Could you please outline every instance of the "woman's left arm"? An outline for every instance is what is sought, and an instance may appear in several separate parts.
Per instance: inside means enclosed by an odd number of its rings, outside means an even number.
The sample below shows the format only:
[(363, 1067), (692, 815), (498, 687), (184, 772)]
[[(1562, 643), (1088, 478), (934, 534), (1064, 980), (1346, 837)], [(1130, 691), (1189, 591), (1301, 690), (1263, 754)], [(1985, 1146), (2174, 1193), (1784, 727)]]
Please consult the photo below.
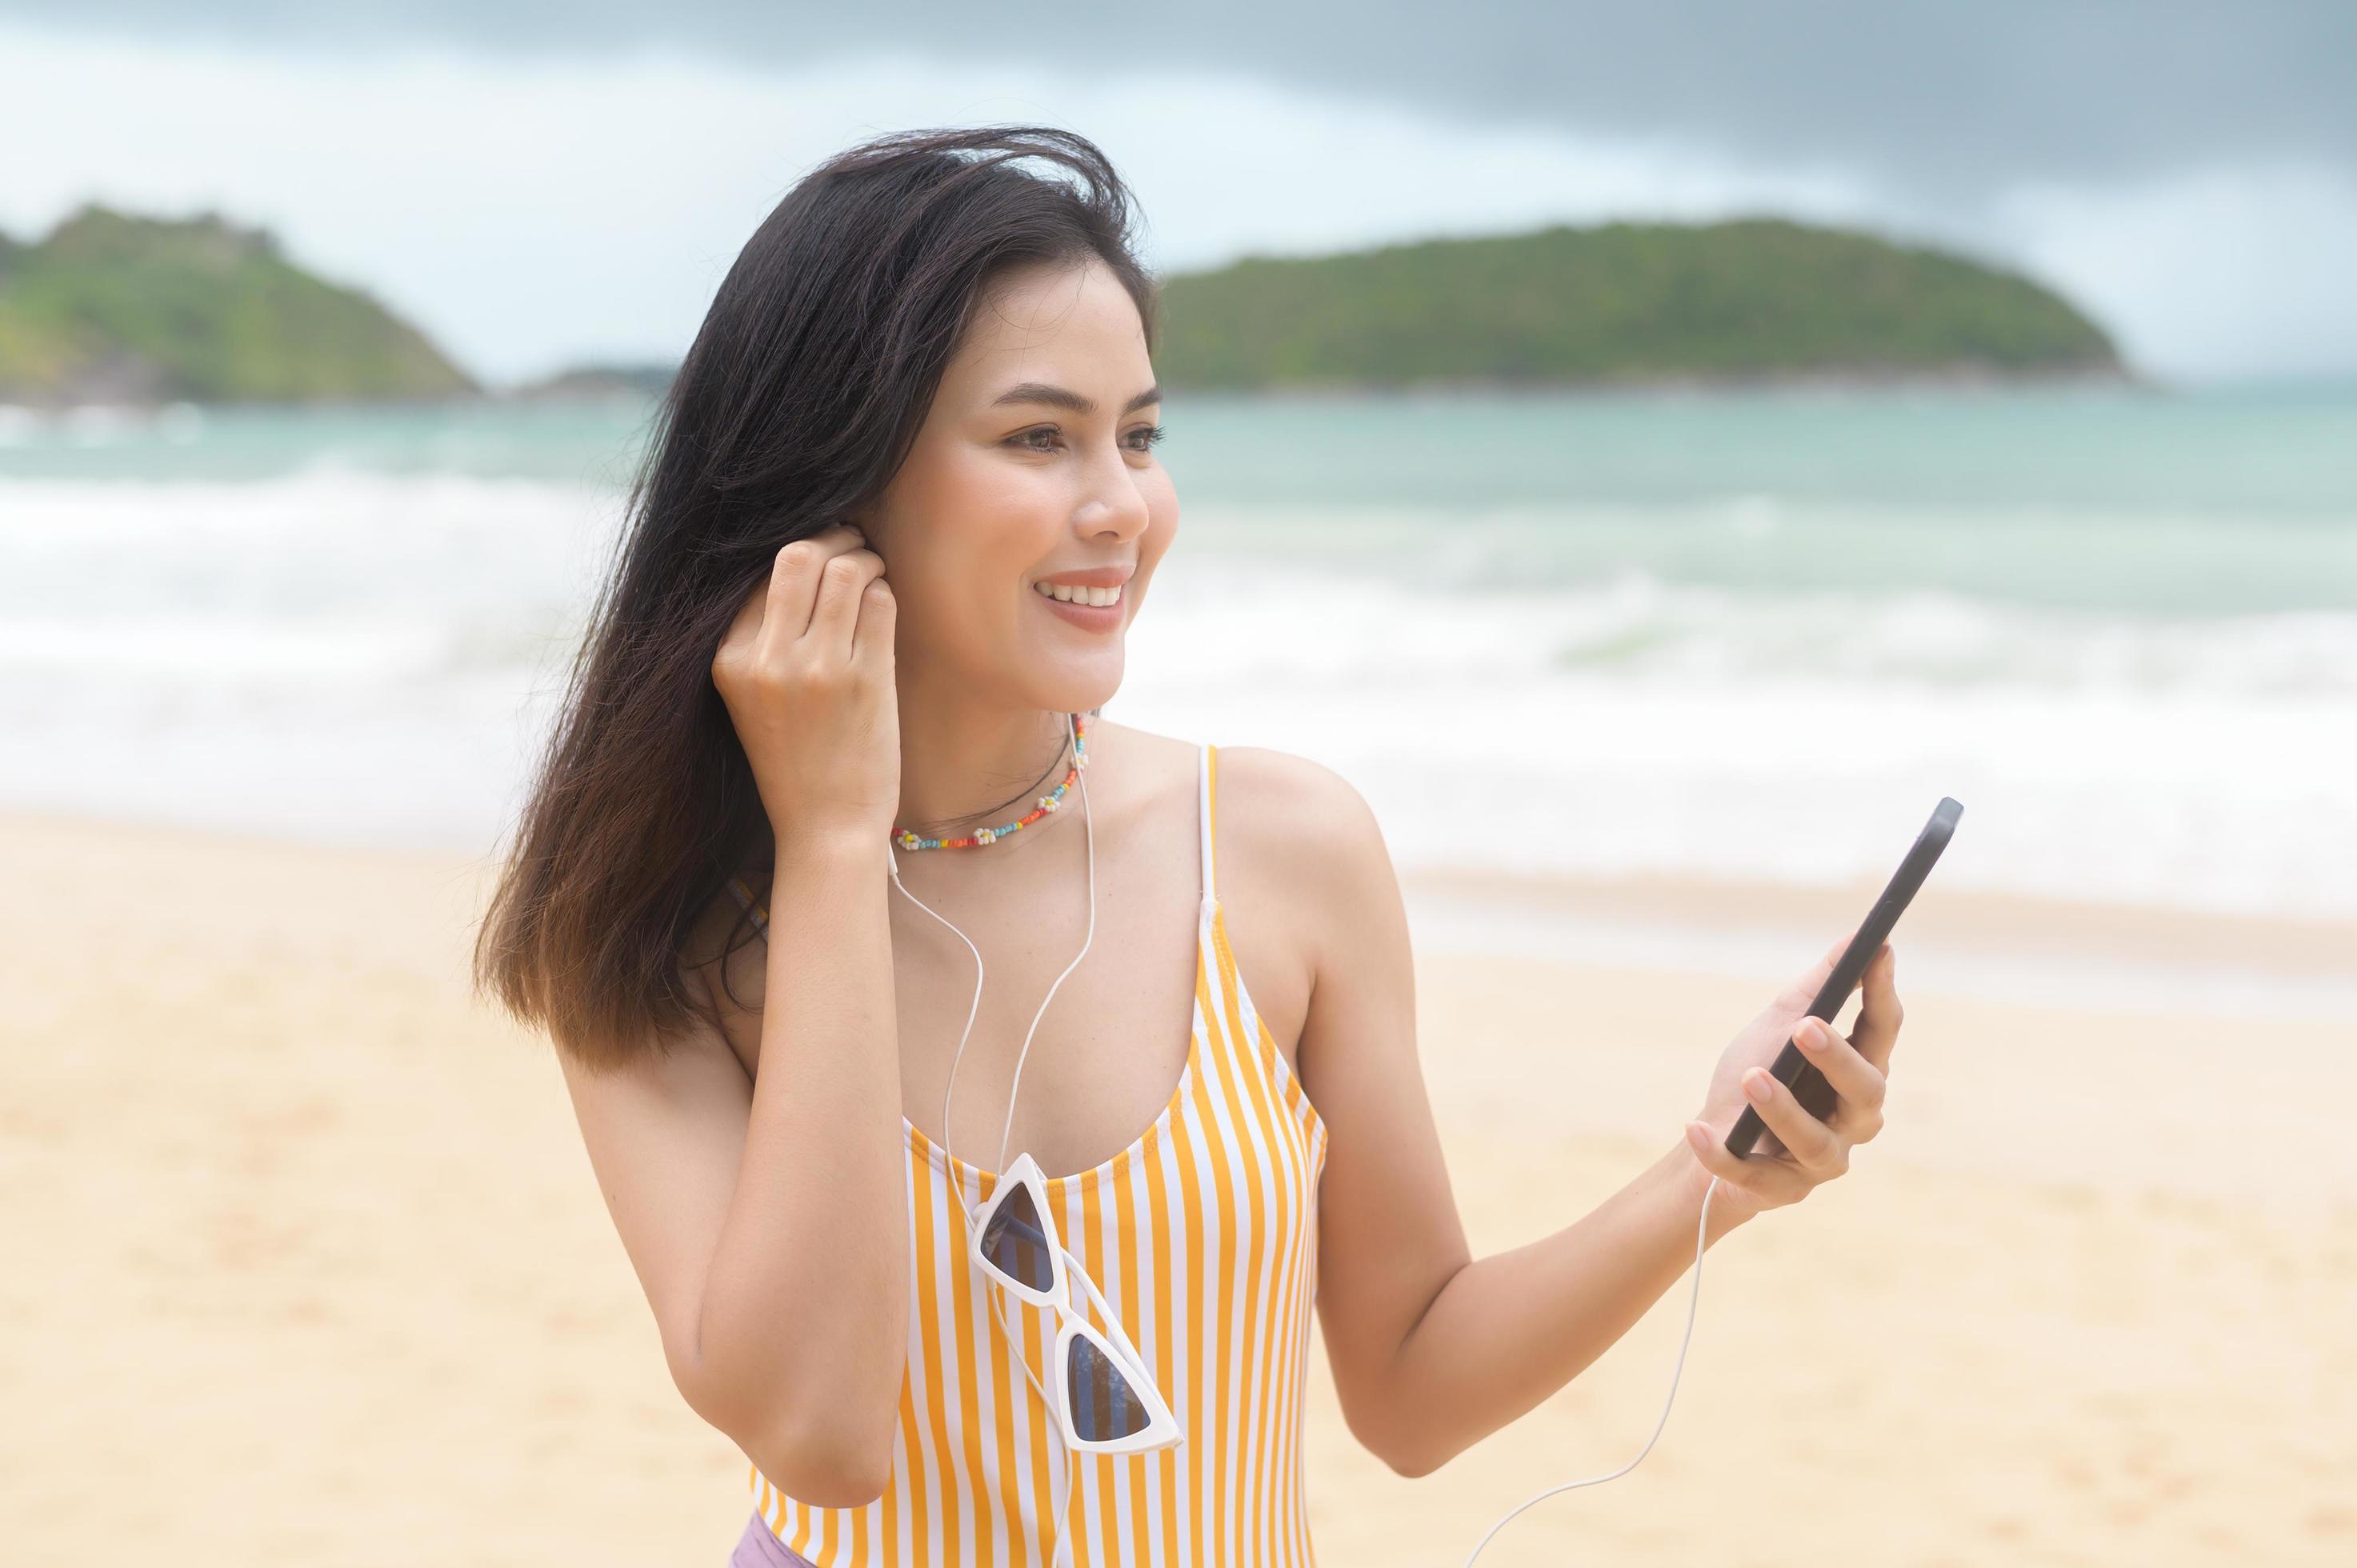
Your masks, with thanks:
[[(1849, 1149), (1879, 1131), (1885, 1074), (1900, 1018), (1888, 943), (1864, 974), (1864, 1003), (1849, 1039), (1828, 1027), (1808, 1053), (1840, 1097), (1828, 1122), (1813, 1118), (1766, 1070), (1821, 987), (1847, 937), (1751, 1019), (1725, 1050), (1696, 1121), (1662, 1155), (1587, 1215), (1542, 1240), (1477, 1260), (1470, 1258), (1417, 1059), (1411, 944), (1398, 882), (1372, 813), (1346, 780), (1314, 765), (1287, 770), (1304, 795), (1284, 813), (1296, 827), (1285, 859), (1307, 906), (1315, 975), (1298, 1052), (1305, 1085), (1329, 1127), (1328, 1159), (1321, 1187), (1318, 1307), (1339, 1399), (1354, 1436), (1402, 1476), (1422, 1476), (1534, 1408), (1603, 1355), (1694, 1262), (1704, 1193), (1717, 1175), (1705, 1247), (1765, 1209), (1792, 1203), (1847, 1169)], [(1759, 1109), (1770, 1133), (1739, 1161), (1721, 1146), (1756, 1077), (1770, 1089)]]

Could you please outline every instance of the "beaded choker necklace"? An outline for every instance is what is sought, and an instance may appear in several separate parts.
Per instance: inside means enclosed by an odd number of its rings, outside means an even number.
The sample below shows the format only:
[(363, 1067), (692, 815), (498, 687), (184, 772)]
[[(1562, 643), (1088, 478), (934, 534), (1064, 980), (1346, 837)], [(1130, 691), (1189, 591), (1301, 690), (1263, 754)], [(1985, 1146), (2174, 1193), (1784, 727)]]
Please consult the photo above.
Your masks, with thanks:
[(1072, 714), (1074, 762), (1051, 793), (1039, 797), (1037, 805), (1019, 819), (998, 827), (979, 829), (971, 834), (949, 839), (921, 837), (910, 831), (898, 830), (889, 833), (891, 843), (903, 849), (917, 850), (984, 845), (1020, 830), (1040, 818), (1060, 809), (1067, 793), (1089, 761), (1086, 751), (1087, 714)]

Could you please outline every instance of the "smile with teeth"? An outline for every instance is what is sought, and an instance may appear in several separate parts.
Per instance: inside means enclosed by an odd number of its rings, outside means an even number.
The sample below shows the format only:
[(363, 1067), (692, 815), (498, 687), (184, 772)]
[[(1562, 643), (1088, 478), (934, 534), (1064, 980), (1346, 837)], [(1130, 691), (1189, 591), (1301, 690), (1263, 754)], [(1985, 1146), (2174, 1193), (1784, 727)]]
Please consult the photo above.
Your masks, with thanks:
[(1035, 581), (1035, 591), (1060, 601), (1095, 607), (1106, 607), (1119, 603), (1122, 591), (1121, 585), (1106, 587), (1081, 586), (1077, 587)]

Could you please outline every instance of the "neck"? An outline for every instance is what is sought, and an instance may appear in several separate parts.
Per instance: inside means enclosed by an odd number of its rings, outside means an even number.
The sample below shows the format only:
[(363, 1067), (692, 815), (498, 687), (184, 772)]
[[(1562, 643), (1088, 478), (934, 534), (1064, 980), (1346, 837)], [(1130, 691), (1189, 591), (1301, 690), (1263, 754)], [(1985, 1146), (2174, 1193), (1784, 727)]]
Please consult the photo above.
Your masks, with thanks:
[(904, 688), (899, 696), (900, 789), (894, 826), (929, 836), (952, 837), (1021, 816), (1036, 803), (1036, 796), (1051, 791), (1071, 761), (1068, 722), (1062, 711), (995, 704), (963, 693), (930, 698), (923, 691)]

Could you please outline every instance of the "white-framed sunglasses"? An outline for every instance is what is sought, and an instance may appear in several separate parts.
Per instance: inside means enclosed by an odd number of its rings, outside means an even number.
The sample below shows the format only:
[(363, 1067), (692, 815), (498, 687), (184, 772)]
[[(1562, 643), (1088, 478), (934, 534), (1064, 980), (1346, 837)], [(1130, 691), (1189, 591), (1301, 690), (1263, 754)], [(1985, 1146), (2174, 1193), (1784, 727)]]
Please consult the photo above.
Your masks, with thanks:
[[(1046, 1199), (1044, 1173), (1028, 1153), (1018, 1155), (987, 1199), (966, 1211), (970, 1260), (990, 1278), (1021, 1298), (1053, 1309), (1060, 1322), (1048, 1372), (1054, 1394), (1040, 1391), (1057, 1418), (1069, 1451), (1121, 1455), (1151, 1451), (1183, 1442), (1184, 1434), (1134, 1346), (1081, 1262), (1062, 1247)], [(1072, 1305), (1069, 1284), (1077, 1279), (1112, 1332), (1110, 1339)]]

